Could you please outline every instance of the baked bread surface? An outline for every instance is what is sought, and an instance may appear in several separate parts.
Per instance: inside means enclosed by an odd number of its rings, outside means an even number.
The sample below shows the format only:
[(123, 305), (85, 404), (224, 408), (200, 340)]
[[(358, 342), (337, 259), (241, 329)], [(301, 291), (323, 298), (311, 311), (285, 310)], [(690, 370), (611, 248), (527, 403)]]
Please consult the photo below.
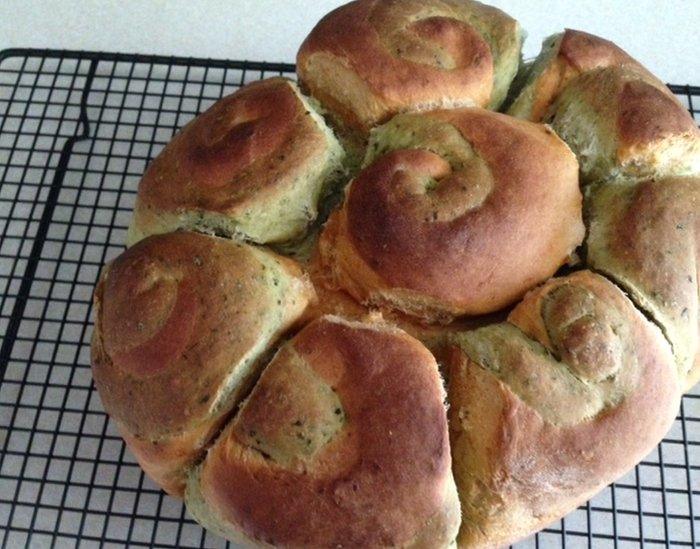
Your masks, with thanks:
[(699, 302), (698, 276), (700, 252), (700, 179), (691, 177), (644, 181), (638, 184), (601, 184), (591, 187), (587, 199), (587, 210), (590, 221), (587, 243), (588, 262), (594, 268), (614, 279), (631, 297), (637, 305), (657, 322), (671, 343), (682, 374), (687, 376), (686, 388), (690, 390), (700, 379), (698, 359), (699, 341)]
[(262, 366), (259, 360), (279, 336), (301, 318), (309, 302), (314, 299), (314, 290), (300, 269), (289, 260), (266, 251), (227, 240), (195, 233), (181, 232), (149, 237), (125, 252), (104, 269), (95, 293), (96, 319), (92, 343), (93, 376), (105, 409), (116, 422), (143, 468), (170, 493), (181, 494), (184, 487), (184, 475), (240, 400)]
[(554, 34), (543, 41), (542, 51), (533, 62), (522, 66), (520, 78), (522, 82), (514, 82), (512, 93), (517, 96), (507, 110), (509, 115), (534, 121), (541, 121), (551, 106), (569, 82), (578, 76), (596, 69), (608, 67), (624, 67), (637, 73), (641, 79), (655, 84), (658, 88), (662, 89), (676, 102), (675, 96), (653, 75), (637, 61), (613, 42), (579, 30), (566, 29), (563, 33)]
[(579, 160), (583, 182), (617, 179), (641, 179), (700, 173), (700, 131), (688, 111), (670, 96), (666, 87), (656, 82), (640, 78), (637, 71), (621, 67), (607, 67), (588, 72), (571, 81), (551, 107), (545, 118), (556, 132), (571, 148)]
[(300, 94), (295, 83), (283, 78), (271, 78), (246, 85), (233, 94), (223, 98), (184, 127), (152, 162), (140, 182), (132, 221), (127, 239), (130, 245), (146, 236), (184, 229), (216, 234), (259, 243), (282, 243), (301, 239), (317, 216), (319, 203), (344, 178), (343, 149), (309, 100)]
[(449, 362), (449, 412), (453, 468), (462, 504), (462, 524), (458, 544), (465, 547), (489, 547), (510, 544), (566, 514), (639, 462), (669, 429), (677, 413), (680, 394), (679, 378), (670, 348), (658, 328), (646, 320), (620, 290), (604, 278), (589, 271), (579, 271), (567, 277), (553, 279), (529, 293), (511, 313), (507, 322), (458, 335)]
[(638, 463), (660, 441), (675, 417), (682, 396), (699, 378), (698, 194), (700, 187), (700, 133), (686, 109), (658, 79), (612, 42), (572, 29), (548, 39), (538, 60), (522, 68), (512, 89), (523, 37), (517, 22), (498, 10), (470, 0), (357, 0), (335, 10), (316, 26), (298, 52), (301, 92), (290, 80), (274, 78), (250, 84), (213, 105), (175, 136), (148, 169), (140, 185), (128, 241), (134, 245), (105, 267), (96, 289), (92, 359), (95, 382), (104, 405), (145, 471), (170, 494), (185, 498), (189, 512), (204, 526), (246, 546), (327, 547), (491, 547), (510, 544), (568, 513)]
[(321, 254), (339, 285), (362, 303), (389, 306), (428, 321), (445, 321), (461, 315), (475, 315), (493, 312), (517, 300), (530, 288), (552, 275), (567, 259), (584, 237), (577, 161), (566, 145), (549, 128), (475, 107), (424, 113), (399, 115), (373, 132), (365, 161), (368, 166), (350, 183), (343, 207), (333, 215), (320, 239)]
[(434, 357), (419, 342), (399, 330), (383, 325), (351, 322), (335, 317), (324, 317), (308, 325), (278, 352), (231, 423), (190, 477), (186, 497), (189, 511), (202, 523), (236, 541), (274, 546), (311, 547), (446, 547), (454, 542), (460, 521), (459, 504), (452, 475), (443, 388)]
[(365, 134), (374, 126), (401, 112), (473, 105), (494, 108), (500, 105), (517, 70), (523, 33), (516, 21), (498, 9), (470, 0), (357, 0), (332, 11), (319, 22), (301, 46), (297, 58), (297, 71), (302, 85), (322, 103), (340, 125)]

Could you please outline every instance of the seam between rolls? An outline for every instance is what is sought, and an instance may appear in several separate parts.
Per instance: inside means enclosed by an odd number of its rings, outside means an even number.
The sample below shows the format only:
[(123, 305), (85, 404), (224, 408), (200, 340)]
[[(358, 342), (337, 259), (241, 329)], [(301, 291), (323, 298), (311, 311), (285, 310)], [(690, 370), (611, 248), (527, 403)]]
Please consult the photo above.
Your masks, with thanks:
[(676, 357), (674, 345), (669, 336), (668, 331), (663, 322), (655, 317), (654, 313), (646, 307), (643, 306), (630, 291), (626, 288), (622, 282), (617, 280), (617, 278), (603, 270), (586, 263), (586, 269), (604, 278), (610, 282), (628, 298), (638, 312), (644, 316), (646, 320), (657, 328), (672, 351), (674, 358)]

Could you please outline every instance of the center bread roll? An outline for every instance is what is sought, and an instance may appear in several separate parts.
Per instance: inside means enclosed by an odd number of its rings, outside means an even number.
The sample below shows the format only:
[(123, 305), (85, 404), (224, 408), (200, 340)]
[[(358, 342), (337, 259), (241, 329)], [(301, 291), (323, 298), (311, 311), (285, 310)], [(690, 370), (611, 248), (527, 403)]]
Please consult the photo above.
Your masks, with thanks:
[(398, 329), (386, 325), (350, 322), (336, 317), (324, 317), (308, 325), (278, 351), (238, 413), (208, 453), (202, 464), (190, 476), (185, 498), (189, 510), (200, 523), (234, 541), (248, 546), (303, 547), (453, 547), (460, 521), (459, 503), (452, 474), (443, 387), (434, 357), (419, 342)]
[(393, 308), (429, 321), (448, 321), (457, 316), (491, 313), (515, 301), (533, 286), (549, 277), (567, 260), (583, 238), (582, 199), (578, 184), (578, 164), (568, 147), (547, 127), (476, 108), (463, 109), (399, 115), (373, 132), (366, 157), (367, 166), (349, 185), (344, 206), (330, 218), (319, 243), (323, 261), (341, 287), (362, 303)]

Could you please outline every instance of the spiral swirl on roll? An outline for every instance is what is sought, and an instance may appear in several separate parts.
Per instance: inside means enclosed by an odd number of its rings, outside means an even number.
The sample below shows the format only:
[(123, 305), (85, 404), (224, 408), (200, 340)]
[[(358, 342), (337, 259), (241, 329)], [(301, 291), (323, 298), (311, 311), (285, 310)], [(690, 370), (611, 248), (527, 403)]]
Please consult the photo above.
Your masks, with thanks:
[(231, 236), (256, 242), (284, 242), (300, 238), (318, 214), (318, 203), (343, 175), (343, 151), (333, 134), (291, 81), (281, 78), (274, 78), (250, 84), (222, 99), (183, 128), (154, 160), (140, 183), (134, 214), (128, 237), (130, 245), (150, 234), (158, 234), (181, 228)]
[(463, 518), (459, 544), (465, 546), (495, 546), (509, 543), (568, 513), (636, 464), (667, 431), (675, 418), (680, 396), (680, 384), (670, 347), (654, 324), (648, 322), (620, 290), (604, 278), (589, 271), (579, 271), (569, 276), (553, 279), (531, 292), (510, 314), (508, 323), (493, 325), (457, 336), (449, 360), (450, 435), (456, 481), (461, 498)]
[(552, 275), (581, 241), (584, 233), (576, 161), (566, 145), (545, 127), (480, 109), (462, 109), (399, 116), (374, 132), (368, 149), (367, 166), (350, 185), (344, 207), (332, 217), (321, 238), (321, 251), (338, 284), (362, 302), (394, 308), (426, 319), (448, 320), (457, 315), (490, 313), (518, 299), (532, 286)]
[(336, 9), (321, 20), (302, 44), (297, 57), (298, 74), (302, 83), (330, 112), (343, 126), (366, 134), (372, 126), (386, 121), (394, 114), (407, 111), (465, 106), (498, 107), (505, 97), (509, 85), (517, 70), (522, 37), (518, 23), (499, 10), (471, 0), (393, 0), (389, 1), (359, 0)]
[(325, 317), (308, 325), (278, 352), (228, 428), (209, 451), (202, 465), (190, 476), (186, 496), (188, 510), (203, 524), (243, 544), (295, 547), (448, 547), (455, 540), (460, 518), (459, 505), (452, 475), (443, 390), (435, 359), (417, 340), (387, 325), (348, 322), (337, 317)]
[(257, 371), (256, 360), (277, 337), (299, 319), (315, 293), (296, 265), (287, 259), (242, 244), (194, 233), (172, 233), (148, 238), (125, 252), (104, 270), (96, 291), (96, 323), (92, 347), (93, 376), (106, 410), (114, 418), (144, 468), (169, 491), (180, 494), (184, 486), (184, 472), (238, 401)]

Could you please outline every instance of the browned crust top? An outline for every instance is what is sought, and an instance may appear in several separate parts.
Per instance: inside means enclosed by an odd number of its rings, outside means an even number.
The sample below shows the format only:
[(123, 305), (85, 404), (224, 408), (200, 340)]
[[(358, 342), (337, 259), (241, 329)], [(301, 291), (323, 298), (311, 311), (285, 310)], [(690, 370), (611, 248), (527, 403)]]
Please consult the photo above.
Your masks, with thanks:
[[(497, 310), (518, 298), (529, 288), (553, 273), (566, 259), (583, 237), (577, 163), (570, 151), (548, 128), (480, 109), (461, 109), (424, 114), (449, 122), (457, 128), (485, 163), (485, 169), (462, 172), (433, 152), (416, 149), (395, 151), (380, 158), (358, 175), (351, 185), (341, 218), (340, 237), (351, 243), (349, 253), (355, 253), (386, 287), (410, 289), (446, 303), (448, 308), (476, 314)], [(426, 190), (426, 180), (437, 181), (435, 190)]]
[[(570, 81), (582, 74), (596, 69), (608, 67), (624, 67), (634, 72), (642, 79), (652, 83), (659, 88), (664, 88), (663, 84), (643, 66), (613, 42), (582, 31), (566, 29), (559, 44), (559, 50), (554, 58), (538, 78), (530, 116), (530, 120), (541, 120), (546, 114), (548, 109)], [(667, 94), (675, 100), (674, 96), (666, 89)]]
[[(208, 455), (200, 477), (205, 498), (224, 518), (244, 531), (248, 537), (274, 545), (297, 546), (397, 546), (410, 543), (433, 520), (445, 514), (451, 515), (451, 525), (439, 535), (453, 536), (459, 519), (453, 502), (446, 501), (451, 478), (444, 395), (434, 359), (419, 342), (394, 329), (347, 323), (327, 317), (305, 327), (272, 361), (234, 423)], [(295, 433), (308, 440), (313, 452), (307, 453), (295, 445)], [(442, 545), (450, 540), (435, 538), (430, 541)], [(261, 454), (258, 444), (263, 444), (269, 455)]]
[(490, 45), (473, 24), (474, 17), (488, 19), (503, 32), (516, 32), (517, 23), (499, 10), (473, 2), (401, 0), (380, 1), (374, 0), (357, 0), (332, 11), (321, 20), (302, 44), (297, 59), (298, 70), (302, 81), (316, 97), (340, 114), (350, 126), (366, 130), (368, 123), (382, 123), (385, 119), (368, 121), (361, 119), (335, 98), (328, 95), (318, 82), (309, 65), (316, 54), (333, 56), (339, 65), (351, 69), (368, 87), (375, 100), (383, 105), (387, 115), (421, 104), (436, 104), (445, 99), (454, 102), (470, 102), (479, 106), (487, 106), (493, 89), (494, 63)]
[[(517, 478), (534, 488), (540, 488), (531, 497), (547, 500), (542, 481), (552, 482), (556, 478), (560, 488), (596, 489), (609, 483), (632, 467), (661, 440), (673, 421), (678, 408), (680, 383), (669, 347), (659, 330), (644, 317), (618, 288), (606, 279), (589, 271), (579, 271), (567, 277), (553, 279), (529, 294), (509, 317), (509, 321), (549, 349), (581, 379), (604, 386), (611, 384), (618, 386), (609, 395), (609, 402), (594, 417), (586, 418), (578, 424), (558, 427), (546, 424), (532, 412), (525, 412), (526, 422), (514, 415), (507, 418), (508, 429), (523, 429), (518, 440), (534, 443), (527, 450), (523, 444), (518, 452), (505, 452), (512, 468), (520, 471)], [(598, 309), (589, 322), (581, 308), (578, 295), (581, 290), (592, 297)], [(613, 363), (608, 371), (600, 371), (601, 366)], [(624, 346), (618, 356), (615, 348), (617, 344)], [(586, 352), (592, 358), (585, 364)], [(512, 404), (516, 399), (511, 395), (508, 399)], [(554, 305), (548, 312), (548, 301)], [(542, 391), (542, 397), (547, 398), (547, 391)], [(563, 490), (562, 495), (572, 497)], [(504, 437), (503, 444), (510, 446)]]
[(644, 67), (617, 45), (610, 41), (595, 35), (578, 30), (566, 29), (560, 43), (559, 56), (568, 64), (579, 73), (601, 67), (625, 65), (634, 66), (639, 72), (656, 79)]
[[(675, 418), (680, 398), (679, 381), (669, 347), (657, 329), (643, 317), (615, 285), (588, 271), (580, 271), (568, 277), (553, 279), (529, 294), (514, 310), (508, 319), (570, 368), (577, 379), (586, 380), (591, 400), (602, 390), (606, 396), (596, 412), (571, 411), (572, 401), (552, 402), (559, 394), (551, 389), (551, 356), (539, 355), (509, 355), (516, 378), (502, 381), (480, 362), (480, 357), (468, 357), (463, 351), (452, 353), (449, 398), (456, 480), (462, 495), (464, 519), (460, 542), (468, 543), (508, 544), (545, 526), (548, 522), (567, 513), (640, 461), (661, 439)], [(574, 422), (550, 418), (542, 411), (556, 409), (583, 416)], [(535, 407), (517, 394), (524, 388), (539, 399)], [(519, 363), (531, 373), (526, 386), (518, 382)], [(599, 366), (618, 360), (613, 369), (602, 373)], [(594, 309), (582, 311), (582, 294)], [(623, 346), (619, 355), (611, 356), (617, 343)], [(586, 357), (595, 359), (586, 365)]]
[[(263, 334), (280, 329), (288, 315), (300, 314), (312, 291), (301, 281), (301, 271), (292, 261), (226, 240), (194, 233), (172, 233), (148, 238), (126, 251), (105, 268), (96, 291), (96, 324), (92, 349), (93, 375), (105, 409), (135, 436), (145, 439), (180, 433), (210, 417), (217, 393), (234, 365), (240, 362), (254, 347)], [(270, 286), (273, 279), (300, 277), (298, 284), (283, 300)]]
[[(700, 351), (697, 343), (700, 337), (688, 334), (688, 330), (700, 333), (700, 315), (698, 309), (700, 294), (698, 283), (700, 266), (700, 177), (680, 177), (645, 181), (632, 185), (607, 185), (591, 189), (591, 226), (588, 246), (591, 265), (609, 274), (624, 285), (629, 284), (644, 295), (645, 300), (663, 316), (656, 321), (661, 323), (673, 345), (679, 348), (675, 351), (687, 360)], [(684, 364), (691, 369), (689, 384), (694, 384), (700, 374), (697, 365)]]
[(641, 80), (630, 79), (621, 84), (618, 100), (619, 109), (618, 114), (618, 128), (621, 146), (632, 148), (649, 144), (668, 137), (688, 135), (700, 140), (700, 131), (695, 122), (686, 109), (679, 105), (677, 99), (651, 83)]
[(141, 207), (167, 211), (199, 210), (227, 213), (294, 183), (295, 176), (315, 161), (325, 145), (325, 138), (287, 79), (271, 78), (246, 85), (233, 94), (222, 98), (184, 127), (154, 160), (145, 173), (139, 187), (139, 200)]

